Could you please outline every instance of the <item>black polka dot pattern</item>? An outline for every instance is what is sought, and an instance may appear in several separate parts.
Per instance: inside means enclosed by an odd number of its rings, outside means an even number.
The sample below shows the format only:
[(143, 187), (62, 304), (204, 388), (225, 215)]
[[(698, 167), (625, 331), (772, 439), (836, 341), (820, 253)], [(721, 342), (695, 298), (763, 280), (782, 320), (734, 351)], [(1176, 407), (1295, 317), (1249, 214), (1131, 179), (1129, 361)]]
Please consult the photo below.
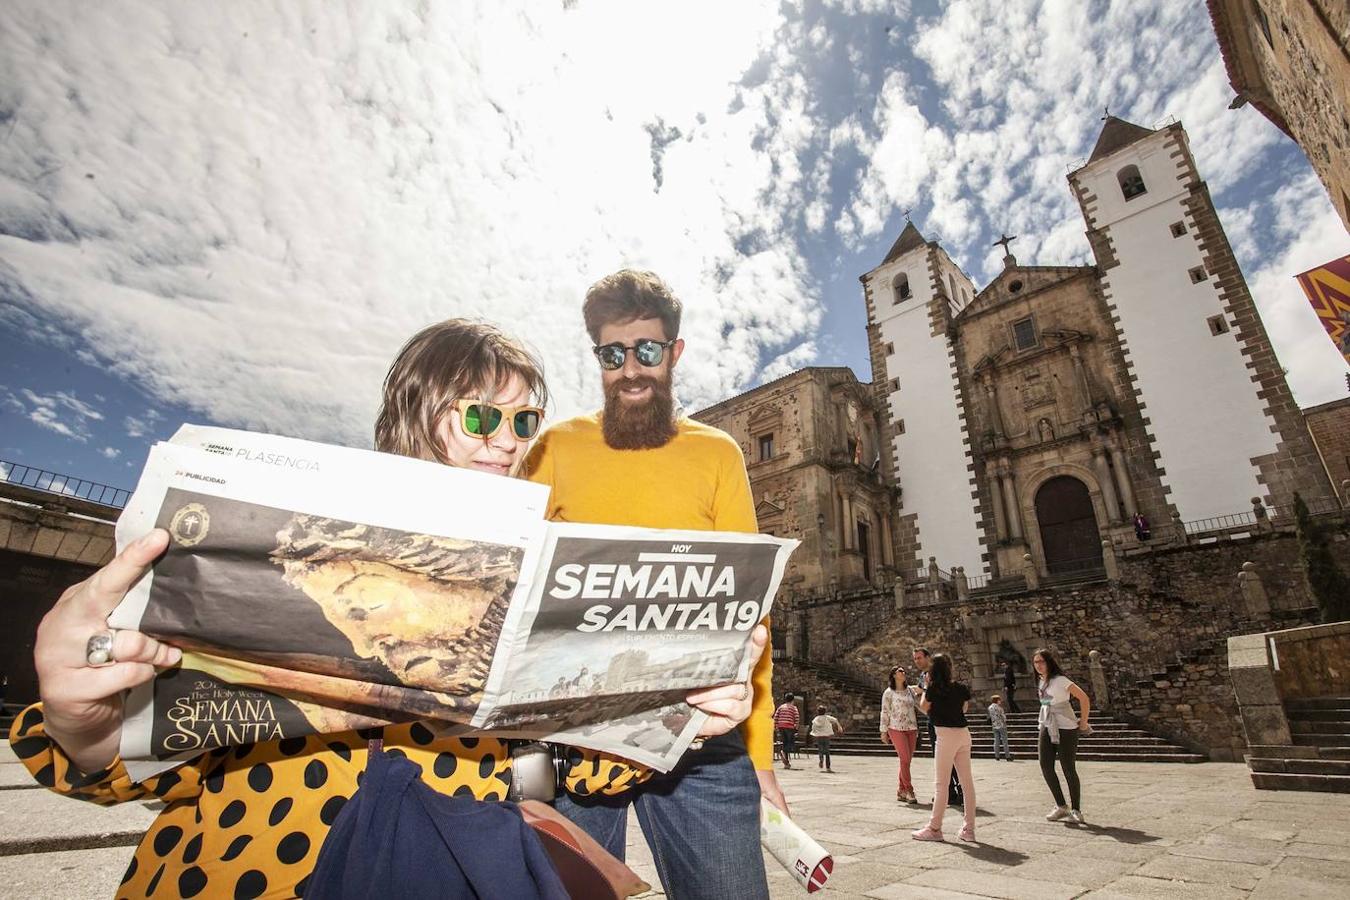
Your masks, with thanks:
[(275, 827), (281, 823), (289, 813), (294, 804), (294, 800), (289, 797), (284, 797), (276, 802), (269, 813), (268, 820), (269, 827)]
[(258, 763), (251, 768), (248, 775), (248, 785), (255, 791), (260, 793), (264, 792), (271, 786), (273, 779), (273, 773), (268, 763)]
[(233, 800), (222, 812), (218, 821), (221, 828), (229, 828), (238, 824), (243, 818), (247, 808), (245, 803), (241, 800)]
[(312, 759), (305, 768), (303, 779), (306, 788), (315, 789), (322, 787), (328, 780), (328, 768), (321, 759)]
[(254, 900), (262, 895), (267, 889), (267, 877), (260, 871), (253, 869), (243, 873), (236, 882), (233, 895), (236, 900)]
[[(41, 708), (32, 707), (18, 715), (19, 731), (26, 725), (36, 732), (13, 734), (12, 747), (34, 777), (66, 796), (103, 805), (159, 799), (168, 801), (123, 873), (118, 897), (259, 897), (303, 895), (316, 851), (347, 805), (366, 767), (365, 738), (383, 736), (387, 753), (408, 758), (421, 768), (423, 781), (444, 794), (491, 801), (505, 798), (510, 781), (510, 760), (503, 742), (487, 738), (443, 738), (430, 723), (408, 723), (326, 737), (295, 738), (244, 747), (216, 748), (183, 765), (132, 786), (120, 765), (97, 773), (79, 774), (41, 730)], [(589, 754), (585, 762), (588, 770), (595, 766)]]
[(320, 812), (320, 819), (325, 825), (332, 826), (348, 799), (347, 797), (339, 795), (330, 798), (325, 802)]
[(194, 897), (202, 892), (207, 885), (208, 880), (206, 875), (200, 867), (194, 865), (182, 872), (178, 880), (180, 896), (186, 898)]
[(153, 847), (156, 854), (161, 857), (167, 856), (179, 843), (183, 835), (183, 830), (176, 826), (168, 826), (157, 833), (153, 840)]
[(433, 770), (436, 776), (443, 778), (448, 778), (453, 775), (457, 767), (458, 760), (453, 754), (447, 751), (443, 751), (437, 755), (433, 765)]
[(189, 840), (185, 846), (182, 858), (183, 862), (189, 864), (195, 863), (200, 855), (203, 842), (203, 835), (199, 833)]
[(226, 862), (231, 861), (240, 855), (253, 839), (251, 835), (241, 835), (230, 844), (222, 855), (221, 860)]
[(276, 857), (283, 863), (289, 865), (295, 864), (304, 859), (310, 848), (310, 838), (302, 832), (292, 832), (284, 837), (278, 845)]
[(281, 755), (286, 756), (293, 756), (299, 754), (305, 749), (306, 743), (306, 738), (302, 737), (282, 739), (278, 744), (278, 749)]
[(153, 896), (164, 873), (165, 869), (165, 865), (161, 864), (149, 882), (146, 889), (146, 897)]

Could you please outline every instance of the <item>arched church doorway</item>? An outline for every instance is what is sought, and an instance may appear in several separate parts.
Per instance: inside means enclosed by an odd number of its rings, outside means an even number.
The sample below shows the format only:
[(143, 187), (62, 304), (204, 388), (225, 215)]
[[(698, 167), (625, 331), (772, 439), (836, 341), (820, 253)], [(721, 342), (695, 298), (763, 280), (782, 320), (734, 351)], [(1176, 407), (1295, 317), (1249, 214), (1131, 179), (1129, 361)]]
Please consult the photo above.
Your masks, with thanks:
[(1088, 489), (1079, 479), (1069, 476), (1057, 476), (1045, 482), (1036, 492), (1035, 505), (1047, 571), (1051, 575), (1102, 568), (1101, 539)]

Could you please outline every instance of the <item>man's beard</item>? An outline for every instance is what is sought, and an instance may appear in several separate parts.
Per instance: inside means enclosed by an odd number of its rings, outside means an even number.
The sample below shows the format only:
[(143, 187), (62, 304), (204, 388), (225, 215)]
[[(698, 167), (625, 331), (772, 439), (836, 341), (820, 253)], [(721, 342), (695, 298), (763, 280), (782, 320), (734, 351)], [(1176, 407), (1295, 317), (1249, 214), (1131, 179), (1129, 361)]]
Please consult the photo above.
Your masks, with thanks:
[[(662, 447), (677, 434), (674, 418), (674, 405), (671, 379), (668, 374), (666, 379), (662, 380), (649, 376), (642, 376), (613, 383), (606, 388), (602, 428), (605, 442), (611, 449), (626, 450), (651, 449)], [(637, 385), (651, 386), (651, 398), (638, 404), (626, 403), (621, 397), (622, 389)]]

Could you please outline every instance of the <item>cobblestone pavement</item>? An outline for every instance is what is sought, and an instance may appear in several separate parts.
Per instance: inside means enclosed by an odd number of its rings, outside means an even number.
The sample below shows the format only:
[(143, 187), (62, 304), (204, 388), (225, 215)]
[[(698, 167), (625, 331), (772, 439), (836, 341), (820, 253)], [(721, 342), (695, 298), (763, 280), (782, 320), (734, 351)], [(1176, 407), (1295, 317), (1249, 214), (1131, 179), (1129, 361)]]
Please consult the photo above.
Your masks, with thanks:
[[(1083, 828), (1045, 822), (1051, 803), (1035, 762), (975, 761), (979, 845), (960, 844), (954, 840), (959, 812), (949, 813), (946, 844), (913, 842), (908, 833), (926, 819), (927, 811), (894, 802), (895, 762), (881, 758), (840, 758), (834, 775), (821, 772), (805, 757), (793, 771), (780, 771), (796, 819), (835, 854), (836, 868), (823, 897), (943, 900), (976, 897), (1015, 898), (1338, 898), (1350, 896), (1350, 795), (1258, 792), (1252, 788), (1244, 765), (1214, 763), (1194, 765), (1107, 763), (1080, 763), (1088, 824)], [(0, 897), (110, 898), (131, 853), (130, 845), (155, 812), (139, 803), (108, 811), (30, 788), (6, 746), (0, 760)], [(653, 885), (657, 881), (635, 819), (630, 821), (630, 861)], [(805, 894), (780, 866), (767, 860), (773, 898), (790, 898)], [(921, 797), (929, 798), (930, 762), (916, 762)]]

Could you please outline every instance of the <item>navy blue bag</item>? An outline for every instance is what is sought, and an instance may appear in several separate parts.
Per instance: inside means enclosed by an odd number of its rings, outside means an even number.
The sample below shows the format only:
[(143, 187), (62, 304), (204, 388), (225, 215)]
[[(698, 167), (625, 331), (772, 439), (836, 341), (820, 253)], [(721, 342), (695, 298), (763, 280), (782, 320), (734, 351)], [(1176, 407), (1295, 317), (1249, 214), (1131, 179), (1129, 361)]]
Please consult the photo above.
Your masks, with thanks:
[(393, 756), (373, 747), (358, 790), (342, 809), (324, 843), (303, 894), (307, 899), (358, 900), (381, 896), (405, 898), (456, 898), (528, 900), (566, 900), (570, 897), (540, 841), (512, 802), (483, 802), (439, 793), (421, 781), (421, 767), (401, 756)]

